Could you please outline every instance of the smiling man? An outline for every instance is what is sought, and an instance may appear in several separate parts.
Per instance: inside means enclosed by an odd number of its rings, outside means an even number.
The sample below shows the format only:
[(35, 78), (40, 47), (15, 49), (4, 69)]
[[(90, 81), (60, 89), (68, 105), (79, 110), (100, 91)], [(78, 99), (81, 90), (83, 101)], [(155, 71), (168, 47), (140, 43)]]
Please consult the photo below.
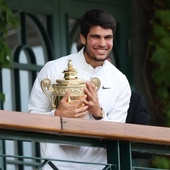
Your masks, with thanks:
[[(74, 118), (91, 119), (95, 121), (108, 121), (125, 123), (130, 100), (131, 92), (128, 80), (118, 69), (107, 60), (113, 47), (113, 41), (116, 29), (116, 23), (114, 17), (109, 13), (103, 10), (97, 9), (86, 11), (86, 13), (80, 18), (80, 40), (83, 46), (81, 50), (77, 53), (62, 57), (53, 61), (48, 62), (39, 73), (33, 86), (28, 106), (29, 112), (34, 113), (47, 114), (55, 116), (67, 117)], [(63, 71), (66, 67), (69, 60), (72, 60), (74, 68), (78, 71), (78, 77), (82, 79), (86, 80), (86, 87), (84, 90), (84, 96), (74, 103), (69, 103), (70, 92), (68, 90), (57, 106), (55, 110), (51, 110), (51, 102), (43, 92), (40, 85), (43, 79), (48, 78), (51, 80), (52, 84), (56, 83), (56, 79), (63, 79)], [(85, 162), (90, 162), (107, 163), (106, 149), (101, 148), (69, 146), (58, 144), (41, 143), (41, 151), (42, 157), (45, 157), (65, 160)], [(62, 162), (52, 162), (60, 170), (100, 170), (104, 167), (97, 165), (68, 163)], [(90, 81), (94, 76), (101, 80), (101, 85), (97, 92), (96, 86)], [(48, 164), (43, 170), (50, 170), (52, 169)]]
[(104, 61), (105, 61), (112, 49), (113, 45), (113, 33), (111, 29), (107, 29), (107, 30), (99, 26), (97, 26), (92, 28), (91, 28), (87, 36), (85, 38), (82, 34), (80, 35), (81, 43), (85, 46), (84, 55), (87, 63), (91, 64), (94, 68), (98, 66), (102, 66)]

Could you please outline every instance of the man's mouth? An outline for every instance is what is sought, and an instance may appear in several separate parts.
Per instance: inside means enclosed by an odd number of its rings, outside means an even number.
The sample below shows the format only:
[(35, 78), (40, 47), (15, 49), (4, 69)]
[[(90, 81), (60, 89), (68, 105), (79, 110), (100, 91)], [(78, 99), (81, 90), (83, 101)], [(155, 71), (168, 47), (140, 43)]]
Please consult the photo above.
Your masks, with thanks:
[(94, 50), (98, 53), (96, 54), (102, 55), (106, 53), (106, 49), (96, 49)]

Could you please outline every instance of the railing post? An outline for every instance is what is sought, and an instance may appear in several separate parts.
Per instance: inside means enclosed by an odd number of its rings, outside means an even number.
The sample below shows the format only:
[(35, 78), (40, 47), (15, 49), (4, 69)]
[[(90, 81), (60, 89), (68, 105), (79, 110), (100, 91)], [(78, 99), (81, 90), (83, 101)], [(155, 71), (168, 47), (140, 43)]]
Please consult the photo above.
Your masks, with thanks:
[(125, 141), (119, 143), (120, 151), (120, 160), (121, 170), (132, 170), (132, 163), (131, 148), (131, 143), (129, 142), (123, 142)]
[[(6, 169), (5, 166), (6, 162), (4, 157), (0, 157), (0, 169), (6, 170), (4, 169)], [(4, 140), (0, 140), (0, 154), (4, 154), (4, 148), (5, 148), (4, 144)]]
[(119, 146), (119, 142), (117, 141), (108, 141), (106, 142), (107, 156), (107, 160), (109, 164), (113, 164), (112, 169), (110, 170), (120, 170), (120, 161)]

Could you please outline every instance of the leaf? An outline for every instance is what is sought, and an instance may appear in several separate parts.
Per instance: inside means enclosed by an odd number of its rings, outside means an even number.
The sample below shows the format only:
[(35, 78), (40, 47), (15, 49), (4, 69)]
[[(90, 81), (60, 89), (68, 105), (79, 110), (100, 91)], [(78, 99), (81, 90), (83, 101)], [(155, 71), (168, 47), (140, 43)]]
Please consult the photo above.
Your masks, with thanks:
[(5, 95), (4, 94), (0, 92), (0, 100), (4, 102), (5, 102)]
[(158, 157), (154, 158), (153, 163), (154, 167), (157, 167), (165, 169), (169, 169), (170, 168), (169, 163), (169, 158), (164, 156), (156, 156)]
[(158, 94), (159, 98), (164, 99), (168, 99), (169, 97), (169, 93), (167, 89), (168, 88), (162, 87), (158, 88), (157, 89), (157, 96)]
[(8, 27), (18, 27), (19, 25), (19, 18), (15, 15), (14, 14), (7, 4), (4, 0), (0, 0), (0, 71), (5, 67), (9, 67), (11, 63), (11, 50), (7, 42), (6, 41), (8, 34)]
[(156, 49), (153, 53), (151, 59), (151, 61), (155, 61), (154, 62), (159, 64), (160, 65), (160, 69), (162, 69), (168, 64), (170, 64), (167, 62), (170, 62), (170, 59), (169, 54), (167, 50), (159, 46), (158, 45)]
[(170, 36), (165, 36), (167, 37), (163, 37), (160, 42), (160, 43), (162, 46), (162, 47), (166, 48), (167, 51), (170, 51)]
[(162, 72), (158, 69), (156, 70), (154, 70), (152, 74), (152, 77), (157, 85), (159, 85), (163, 83), (165, 78), (164, 79), (164, 74), (162, 74)]
[(167, 34), (167, 32), (164, 26), (163, 28), (162, 25), (155, 24), (153, 27), (153, 33), (158, 37), (165, 37)]
[(9, 22), (8, 26), (12, 26), (15, 27), (19, 26), (19, 18), (12, 13), (12, 11), (8, 11), (7, 14), (6, 18), (7, 22), (8, 24)]
[(170, 10), (169, 9), (165, 10), (166, 9), (159, 9), (161, 10), (156, 10), (155, 14), (154, 15), (155, 18), (160, 20), (160, 22), (164, 25), (170, 25)]

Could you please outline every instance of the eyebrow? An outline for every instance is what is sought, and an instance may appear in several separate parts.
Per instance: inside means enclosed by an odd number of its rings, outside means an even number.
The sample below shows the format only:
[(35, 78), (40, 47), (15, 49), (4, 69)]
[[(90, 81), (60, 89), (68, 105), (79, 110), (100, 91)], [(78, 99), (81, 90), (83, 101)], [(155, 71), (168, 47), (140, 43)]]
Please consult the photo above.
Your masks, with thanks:
[[(91, 34), (90, 37), (95, 37), (93, 36), (97, 37), (101, 37), (101, 35), (97, 34)], [(113, 39), (113, 35), (112, 34), (108, 34), (108, 35), (103, 36), (106, 37), (112, 37)]]

